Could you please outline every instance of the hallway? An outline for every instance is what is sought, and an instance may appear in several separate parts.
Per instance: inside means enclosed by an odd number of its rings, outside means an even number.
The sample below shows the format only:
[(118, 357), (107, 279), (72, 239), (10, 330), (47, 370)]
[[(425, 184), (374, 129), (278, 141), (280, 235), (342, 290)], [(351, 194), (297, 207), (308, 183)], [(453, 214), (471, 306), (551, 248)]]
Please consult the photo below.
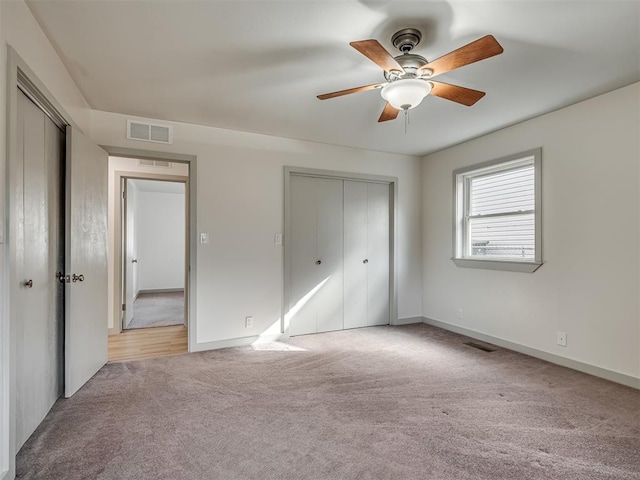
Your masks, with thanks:
[(184, 291), (174, 292), (142, 293), (139, 294), (133, 304), (133, 318), (126, 329), (132, 329), (154, 327), (177, 325), (184, 325)]

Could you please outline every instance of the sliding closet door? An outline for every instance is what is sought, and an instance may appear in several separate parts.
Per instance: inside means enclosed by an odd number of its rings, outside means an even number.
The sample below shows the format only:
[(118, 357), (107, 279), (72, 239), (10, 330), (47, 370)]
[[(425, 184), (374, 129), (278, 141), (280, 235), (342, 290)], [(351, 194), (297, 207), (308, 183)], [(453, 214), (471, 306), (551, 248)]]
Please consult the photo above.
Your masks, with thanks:
[(317, 258), (316, 251), (316, 234), (315, 179), (308, 177), (291, 176), (290, 193), (291, 202), (290, 212), (291, 220), (290, 239), (287, 240), (291, 247), (291, 265), (290, 290), (288, 310), (290, 315), (290, 335), (316, 333), (315, 302), (313, 296), (317, 281), (315, 262)]
[(298, 335), (343, 329), (343, 283), (342, 260), (343, 253), (342, 240), (342, 180), (326, 179), (293, 175), (291, 179), (290, 192), (290, 232), (291, 260), (290, 291), (288, 308), (290, 319), (290, 335)]
[(368, 183), (367, 188), (367, 259), (368, 279), (367, 283), (368, 301), (368, 325), (384, 325), (390, 323), (390, 226), (389, 222), (390, 214), (390, 192), (388, 184)]
[(368, 325), (368, 256), (367, 241), (368, 233), (367, 192), (367, 182), (345, 181), (344, 186), (344, 328), (354, 328)]
[(389, 242), (389, 185), (356, 181), (344, 181), (344, 328), (353, 328), (388, 324), (390, 319), (389, 304), (389, 275), (390, 271)]
[(42, 111), (22, 93), (18, 90), (17, 155), (11, 161), (12, 183), (16, 188), (17, 195), (11, 200), (12, 218), (12, 240), (15, 250), (15, 270), (12, 276), (17, 281), (11, 285), (11, 315), (15, 319), (16, 357), (16, 447), (18, 451), (45, 416), (62, 392), (63, 346), (62, 286), (56, 278), (56, 272), (62, 271), (63, 247), (61, 216), (62, 209), (61, 188), (62, 184), (61, 169), (64, 145), (64, 135)]
[(317, 307), (317, 333), (343, 329), (343, 270), (342, 266), (343, 252), (343, 242), (342, 181), (331, 179), (316, 179), (317, 256), (316, 265), (319, 289), (316, 295)]

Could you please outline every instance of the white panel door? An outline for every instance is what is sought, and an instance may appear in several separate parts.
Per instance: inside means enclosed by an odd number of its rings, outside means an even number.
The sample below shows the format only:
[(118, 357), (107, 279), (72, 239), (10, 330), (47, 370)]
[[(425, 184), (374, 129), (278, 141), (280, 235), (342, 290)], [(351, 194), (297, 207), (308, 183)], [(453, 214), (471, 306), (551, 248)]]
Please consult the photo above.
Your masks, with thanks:
[(344, 329), (343, 298), (343, 185), (342, 180), (326, 179), (317, 178), (316, 183), (317, 240), (317, 258), (316, 265), (318, 273), (318, 283), (320, 287), (315, 296), (317, 312), (317, 333)]
[(354, 328), (388, 324), (390, 320), (389, 303), (389, 185), (354, 181), (344, 181), (344, 245), (345, 309), (344, 328)]
[(12, 181), (16, 188), (18, 195), (12, 199), (13, 241), (15, 245), (15, 277), (17, 281), (12, 290), (12, 316), (15, 320), (16, 356), (16, 448), (20, 448), (42, 420), (61, 393), (62, 385), (62, 318), (61, 314), (62, 288), (56, 277), (62, 258), (62, 227), (59, 222), (62, 200), (60, 196), (62, 180), (61, 170), (64, 135), (41, 110), (20, 91), (18, 91), (17, 156), (11, 161)]
[(343, 297), (342, 248), (342, 181), (292, 175), (290, 186), (290, 231), (291, 267), (288, 308), (290, 335), (297, 335), (343, 329)]
[(355, 328), (368, 325), (368, 290), (367, 286), (368, 266), (368, 251), (367, 247), (368, 227), (367, 196), (367, 183), (354, 181), (344, 181), (344, 329)]
[(290, 183), (290, 239), (286, 239), (290, 246), (291, 269), (288, 307), (290, 335), (300, 335), (316, 332), (315, 302), (314, 297), (317, 284), (317, 269), (315, 263), (317, 259), (316, 250), (317, 243), (316, 232), (316, 210), (315, 179), (310, 177), (292, 176)]
[(390, 191), (389, 184), (367, 183), (367, 257), (368, 261), (367, 265), (368, 271), (367, 279), (368, 305), (368, 325), (384, 325), (390, 323), (390, 225), (389, 221), (390, 215)]
[(70, 397), (107, 362), (107, 168), (108, 164), (107, 153), (75, 129), (67, 127), (66, 198), (66, 272), (72, 279), (66, 283), (65, 296), (65, 396)]

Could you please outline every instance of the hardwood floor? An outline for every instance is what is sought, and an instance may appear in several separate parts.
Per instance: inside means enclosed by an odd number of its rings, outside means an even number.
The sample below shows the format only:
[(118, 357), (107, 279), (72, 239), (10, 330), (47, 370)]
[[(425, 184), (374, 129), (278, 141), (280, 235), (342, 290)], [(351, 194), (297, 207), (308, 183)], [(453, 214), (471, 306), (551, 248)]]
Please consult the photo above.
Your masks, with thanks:
[(187, 328), (182, 325), (177, 326), (157, 327), (129, 330), (117, 335), (110, 335), (108, 342), (108, 358), (109, 362), (114, 362), (187, 353), (188, 349), (187, 344)]

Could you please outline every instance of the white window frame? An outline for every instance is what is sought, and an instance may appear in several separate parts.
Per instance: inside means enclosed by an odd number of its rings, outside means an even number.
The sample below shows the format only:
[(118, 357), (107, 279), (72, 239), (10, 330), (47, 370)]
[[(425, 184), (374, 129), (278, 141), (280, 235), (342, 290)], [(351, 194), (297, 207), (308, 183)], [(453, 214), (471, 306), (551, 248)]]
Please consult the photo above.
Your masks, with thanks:
[[(542, 152), (541, 147), (494, 160), (454, 170), (453, 175), (453, 254), (452, 261), (459, 267), (478, 268), (533, 273), (542, 265), (542, 210), (541, 185), (542, 169), (541, 162)], [(471, 179), (481, 176), (513, 169), (527, 165), (534, 165), (534, 185), (535, 211), (505, 213), (500, 216), (528, 213), (534, 213), (535, 221), (535, 254), (533, 260), (515, 260), (511, 258), (494, 258), (486, 259), (470, 255), (468, 237), (468, 225), (470, 217), (468, 214), (470, 202), (469, 188)]]

